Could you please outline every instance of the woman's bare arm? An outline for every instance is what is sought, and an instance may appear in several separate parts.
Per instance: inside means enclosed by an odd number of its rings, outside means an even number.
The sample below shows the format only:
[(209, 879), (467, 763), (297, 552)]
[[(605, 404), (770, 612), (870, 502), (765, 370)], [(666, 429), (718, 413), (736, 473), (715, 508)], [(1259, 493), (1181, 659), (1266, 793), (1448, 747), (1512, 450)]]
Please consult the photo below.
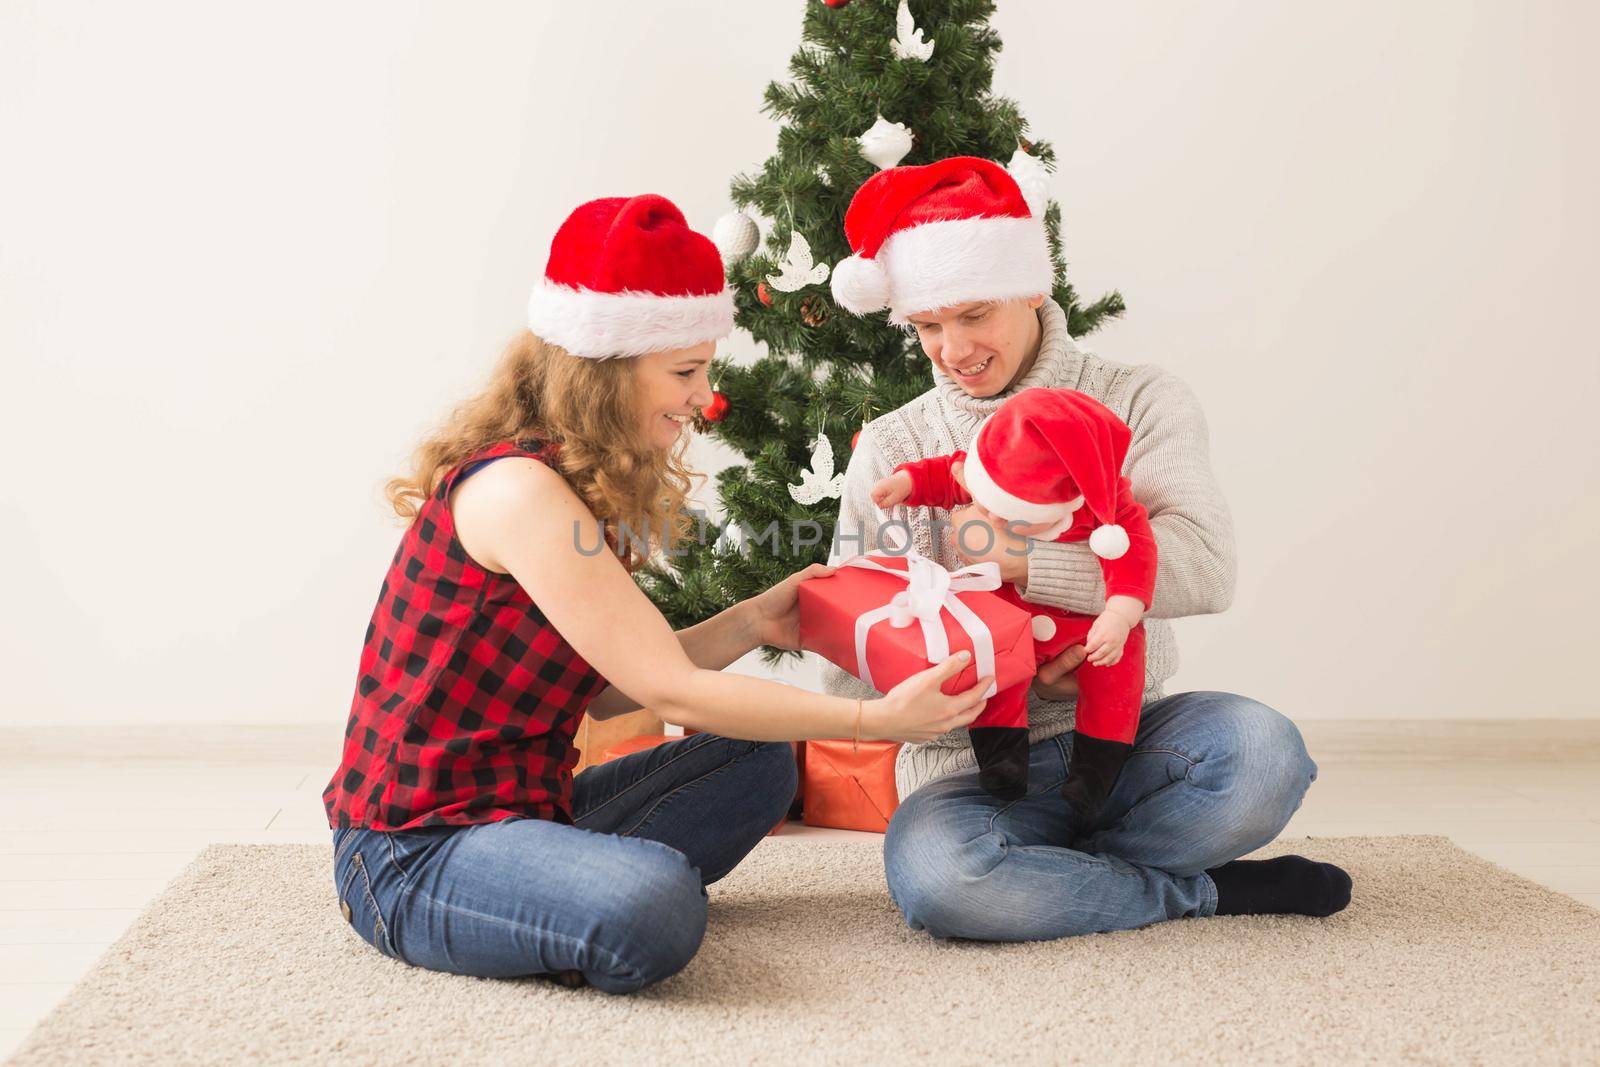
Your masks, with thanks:
[[(748, 603), (741, 602), (698, 624), (675, 632), (675, 636), (682, 650), (694, 665), (709, 670), (721, 670), (761, 644)], [(614, 684), (609, 684), (588, 704), (587, 715), (602, 720), (633, 711), (645, 705), (629, 696)]]
[[(484, 469), (454, 493), (453, 512), (462, 544), (480, 565), (513, 575), (571, 646), (616, 687), (657, 712), (666, 722), (750, 740), (784, 740), (852, 736), (858, 707), (854, 700), (815, 693), (775, 682), (726, 673), (695, 665), (665, 620), (610, 551), (593, 551), (601, 536), (598, 522), (558, 473), (536, 460), (508, 456)], [(937, 688), (960, 671), (965, 662), (954, 658), (916, 676), (862, 710), (860, 736), (924, 741), (972, 720), (982, 708), (987, 678), (967, 692), (946, 696)]]

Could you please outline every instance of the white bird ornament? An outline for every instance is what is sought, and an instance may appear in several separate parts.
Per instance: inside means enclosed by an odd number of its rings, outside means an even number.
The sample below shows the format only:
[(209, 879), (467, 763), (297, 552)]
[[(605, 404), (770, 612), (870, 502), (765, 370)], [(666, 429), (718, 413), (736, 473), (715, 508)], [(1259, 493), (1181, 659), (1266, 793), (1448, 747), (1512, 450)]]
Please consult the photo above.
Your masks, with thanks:
[(909, 59), (926, 62), (931, 58), (934, 48), (933, 42), (925, 39), (921, 30), (916, 27), (908, 5), (908, 0), (900, 0), (897, 12), (897, 37), (891, 44), (892, 55), (900, 59)]
[(835, 474), (835, 461), (831, 442), (825, 433), (819, 432), (813, 447), (810, 470), (802, 470), (800, 483), (787, 486), (791, 497), (799, 503), (806, 505), (816, 504), (825, 497), (840, 497), (845, 476), (843, 472)]
[(821, 283), (829, 277), (830, 267), (824, 263), (814, 263), (809, 243), (799, 232), (791, 234), (791, 242), (783, 262), (778, 264), (779, 273), (768, 276), (766, 280), (771, 287), (782, 292), (794, 292), (807, 286)]

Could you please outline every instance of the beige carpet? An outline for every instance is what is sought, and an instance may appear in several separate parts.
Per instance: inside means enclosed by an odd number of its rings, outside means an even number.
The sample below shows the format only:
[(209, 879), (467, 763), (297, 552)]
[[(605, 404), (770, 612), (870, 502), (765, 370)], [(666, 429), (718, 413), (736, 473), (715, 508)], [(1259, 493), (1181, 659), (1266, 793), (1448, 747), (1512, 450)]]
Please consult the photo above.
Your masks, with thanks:
[(1600, 1063), (1600, 913), (1510, 874), (1436, 837), (1284, 841), (1267, 852), (1295, 850), (1344, 864), (1356, 880), (1354, 905), (1330, 921), (1278, 918), (1186, 920), (1118, 934), (1023, 946), (936, 942), (902, 927), (887, 898), (876, 843), (769, 841), (712, 893), (711, 929), (700, 954), (684, 973), (644, 994), (622, 998), (530, 980), (493, 981), (425, 972), (379, 955), (343, 924), (335, 905), (327, 849), (311, 845), (207, 847), (24, 1043), (15, 1065), (180, 1063), (483, 1064), (1034, 1062), (1137, 1063)]

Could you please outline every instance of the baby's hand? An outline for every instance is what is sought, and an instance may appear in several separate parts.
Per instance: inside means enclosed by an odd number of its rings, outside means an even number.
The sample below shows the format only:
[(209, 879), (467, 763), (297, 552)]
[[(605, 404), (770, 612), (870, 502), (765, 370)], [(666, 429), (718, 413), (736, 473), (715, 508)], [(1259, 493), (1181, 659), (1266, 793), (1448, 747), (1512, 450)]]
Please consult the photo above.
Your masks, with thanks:
[(899, 471), (878, 481), (871, 490), (871, 497), (875, 505), (881, 509), (887, 509), (901, 503), (910, 496), (913, 486), (911, 474), (905, 471)]
[(1131, 627), (1127, 619), (1117, 612), (1108, 610), (1099, 615), (1093, 623), (1085, 641), (1086, 662), (1095, 666), (1111, 666), (1120, 661)]

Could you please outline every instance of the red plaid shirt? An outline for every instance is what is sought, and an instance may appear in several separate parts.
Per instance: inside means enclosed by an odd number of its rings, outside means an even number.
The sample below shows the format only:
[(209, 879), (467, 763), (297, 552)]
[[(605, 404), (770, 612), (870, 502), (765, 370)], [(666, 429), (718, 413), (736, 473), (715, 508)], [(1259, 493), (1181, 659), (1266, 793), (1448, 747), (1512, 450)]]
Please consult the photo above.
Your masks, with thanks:
[(534, 817), (570, 823), (574, 734), (587, 705), (604, 681), (567, 643), (513, 577), (487, 571), (472, 561), (457, 538), (447, 499), (464, 472), (485, 460), (517, 455), (549, 461), (550, 446), (537, 442), (507, 442), (481, 450), (450, 471), (417, 515), (394, 556), (367, 631), (340, 766), (322, 794), (331, 825), (391, 830), (491, 822), (511, 817)]

